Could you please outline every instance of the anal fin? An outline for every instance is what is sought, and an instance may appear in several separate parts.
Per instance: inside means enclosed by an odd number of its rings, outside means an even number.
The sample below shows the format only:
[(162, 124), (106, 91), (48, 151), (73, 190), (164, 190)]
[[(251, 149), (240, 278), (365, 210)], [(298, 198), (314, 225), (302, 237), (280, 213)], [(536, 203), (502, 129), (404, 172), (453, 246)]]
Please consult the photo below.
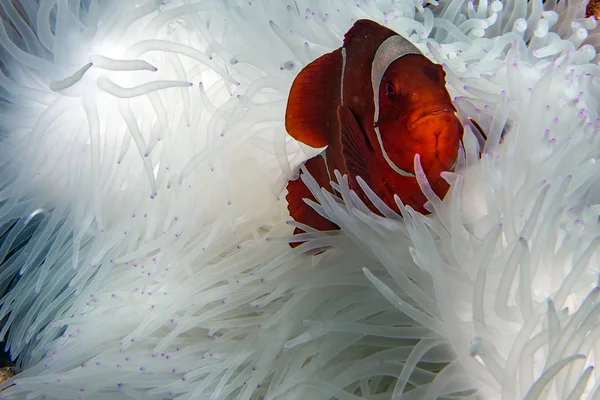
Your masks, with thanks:
[[(302, 199), (308, 199), (316, 201), (313, 195), (300, 178), (289, 182), (287, 186), (288, 192), (286, 199), (288, 203), (288, 209), (292, 218), (296, 221), (309, 226), (319, 231), (340, 230), (338, 225), (328, 220), (319, 214)], [(307, 169), (320, 186), (331, 192), (332, 190), (329, 177), (325, 163), (321, 156), (317, 156), (304, 163)], [(298, 247), (302, 242), (290, 243), (291, 248)], [(304, 233), (299, 228), (295, 228), (294, 234)]]

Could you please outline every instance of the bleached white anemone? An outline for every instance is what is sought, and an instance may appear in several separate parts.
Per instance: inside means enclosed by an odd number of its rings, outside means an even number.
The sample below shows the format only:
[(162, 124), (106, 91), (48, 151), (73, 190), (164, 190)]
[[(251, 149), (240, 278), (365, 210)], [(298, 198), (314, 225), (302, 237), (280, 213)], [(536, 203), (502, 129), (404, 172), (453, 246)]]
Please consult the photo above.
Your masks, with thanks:
[[(598, 202), (596, 158), (600, 149), (596, 136), (598, 131), (598, 66), (589, 62), (596, 56), (593, 47), (581, 45), (586, 36), (584, 28), (595, 29), (596, 21), (579, 19), (573, 23), (574, 32), (564, 39), (550, 32), (559, 15), (545, 11), (536, 17), (518, 11), (516, 2), (512, 13), (495, 22), (513, 29), (494, 39), (465, 37), (465, 42), (439, 46), (429, 45), (432, 57), (448, 66), (459, 112), (466, 118), (475, 118), (487, 133), (488, 140), (480, 150), (471, 125), (465, 132), (465, 156), (454, 174), (446, 175), (453, 188), (443, 203), (429, 188), (422, 173), (420, 179), (434, 213), (429, 218), (403, 207), (403, 219), (384, 208), (385, 220), (369, 214), (342, 180), (340, 189), (345, 201), (339, 204), (308, 181), (326, 213), (358, 242), (367, 244), (377, 258), (382, 261), (406, 294), (410, 289), (417, 308), (397, 299), (397, 292), (364, 269), (368, 277), (392, 303), (425, 326), (449, 339), (458, 359), (437, 376), (438, 387), (423, 397), (432, 398), (439, 388), (467, 372), (483, 398), (568, 399), (600, 397), (600, 383), (595, 370), (598, 354), (598, 270)], [(410, 232), (413, 260), (428, 276), (420, 282), (397, 264), (392, 243), (402, 240), (405, 228)]]
[[(429, 399), (438, 396), (504, 398), (577, 398), (580, 392), (591, 399), (597, 390), (595, 365), (597, 289), (596, 134), (598, 95), (594, 47), (581, 45), (596, 21), (559, 15), (541, 1), (500, 3), (448, 1), (426, 6), (413, 1), (182, 1), (16, 0), (1, 3), (0, 146), (0, 268), (2, 335), (21, 372), (2, 395), (8, 398), (146, 398), (387, 399)], [(405, 35), (447, 69), (450, 89), (466, 127), (465, 154), (456, 174), (448, 174), (453, 190), (444, 202), (430, 196), (433, 213), (429, 218), (404, 209), (404, 219), (385, 209), (386, 220), (370, 214), (341, 181), (342, 202), (321, 191), (305, 176), (326, 214), (344, 228), (340, 234), (316, 233), (306, 245), (290, 251), (285, 238), (291, 232), (281, 190), (302, 161), (315, 154), (287, 137), (283, 124), (286, 97), (295, 74), (311, 60), (340, 46), (343, 33), (359, 18), (372, 18)], [(477, 138), (469, 118), (477, 120), (488, 136), (481, 162)], [(334, 246), (319, 256), (308, 256), (308, 248)]]

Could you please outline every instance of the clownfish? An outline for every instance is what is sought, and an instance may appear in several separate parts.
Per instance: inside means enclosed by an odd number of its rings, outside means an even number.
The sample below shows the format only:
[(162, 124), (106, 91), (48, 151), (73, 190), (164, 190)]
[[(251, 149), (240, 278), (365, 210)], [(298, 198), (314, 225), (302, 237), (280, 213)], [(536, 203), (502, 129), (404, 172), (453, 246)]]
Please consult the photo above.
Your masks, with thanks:
[[(327, 147), (322, 153), (306, 162), (305, 167), (321, 186), (333, 193), (331, 183), (334, 169), (348, 176), (350, 186), (373, 212), (380, 214), (366, 197), (358, 185), (355, 177), (360, 176), (389, 207), (400, 212), (393, 196), (398, 195), (403, 203), (422, 213), (428, 213), (424, 207), (427, 200), (417, 182), (414, 169), (415, 154), (419, 154), (423, 169), (433, 191), (443, 199), (449, 188), (448, 183), (440, 176), (440, 172), (453, 170), (457, 160), (463, 129), (446, 87), (445, 72), (441, 66), (432, 62), (404, 37), (371, 20), (358, 20), (345, 35), (342, 47), (317, 59), (305, 67), (294, 80), (287, 103), (285, 125), (290, 136), (307, 145), (316, 148)], [(288, 182), (286, 199), (291, 217), (296, 221), (321, 231), (340, 229), (337, 225), (323, 217), (302, 200), (315, 198), (299, 178)], [(295, 234), (303, 232), (296, 227)], [(301, 243), (291, 243), (293, 248)]]

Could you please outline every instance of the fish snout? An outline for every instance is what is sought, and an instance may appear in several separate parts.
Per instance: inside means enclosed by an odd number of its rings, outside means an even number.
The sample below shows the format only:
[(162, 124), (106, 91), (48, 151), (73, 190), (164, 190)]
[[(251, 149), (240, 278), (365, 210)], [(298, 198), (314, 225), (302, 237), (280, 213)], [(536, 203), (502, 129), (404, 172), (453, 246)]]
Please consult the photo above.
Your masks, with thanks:
[(450, 115), (448, 114), (439, 125), (436, 150), (436, 155), (442, 169), (448, 171), (452, 171), (456, 165), (459, 151), (461, 138), (463, 133), (463, 127), (456, 115)]
[[(433, 164), (432, 168), (447, 171), (453, 170), (457, 160), (463, 128), (454, 110), (449, 108), (439, 108), (421, 113), (414, 117), (414, 121), (409, 126), (412, 133), (423, 144), (428, 143), (430, 151), (426, 153)], [(437, 168), (433, 166), (439, 164)]]

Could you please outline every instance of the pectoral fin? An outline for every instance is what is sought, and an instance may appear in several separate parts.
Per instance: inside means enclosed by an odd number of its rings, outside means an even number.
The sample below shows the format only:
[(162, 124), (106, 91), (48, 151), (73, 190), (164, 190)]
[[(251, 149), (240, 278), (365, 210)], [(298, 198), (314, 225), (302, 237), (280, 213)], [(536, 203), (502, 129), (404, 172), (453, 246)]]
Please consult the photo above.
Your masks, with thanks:
[(346, 106), (339, 106), (337, 110), (341, 138), (342, 150), (342, 154), (345, 160), (347, 171), (352, 177), (361, 176), (367, 183), (370, 182), (369, 165), (374, 153), (372, 148), (368, 143), (364, 132), (350, 108)]

